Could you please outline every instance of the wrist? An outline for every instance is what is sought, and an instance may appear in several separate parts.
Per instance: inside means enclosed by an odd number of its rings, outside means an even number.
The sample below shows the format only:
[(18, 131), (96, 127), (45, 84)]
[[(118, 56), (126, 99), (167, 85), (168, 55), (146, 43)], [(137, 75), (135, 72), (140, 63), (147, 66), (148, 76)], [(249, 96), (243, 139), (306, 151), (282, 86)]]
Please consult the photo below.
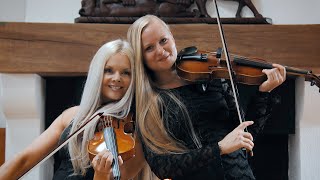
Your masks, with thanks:
[(221, 143), (221, 141), (219, 141), (218, 144), (219, 151), (220, 155), (223, 155)]
[(103, 173), (95, 171), (94, 176), (94, 180), (101, 180), (104, 179), (102, 180), (110, 179), (110, 173)]
[(264, 93), (270, 93), (273, 89), (268, 90), (264, 89), (260, 86), (259, 88), (259, 92)]

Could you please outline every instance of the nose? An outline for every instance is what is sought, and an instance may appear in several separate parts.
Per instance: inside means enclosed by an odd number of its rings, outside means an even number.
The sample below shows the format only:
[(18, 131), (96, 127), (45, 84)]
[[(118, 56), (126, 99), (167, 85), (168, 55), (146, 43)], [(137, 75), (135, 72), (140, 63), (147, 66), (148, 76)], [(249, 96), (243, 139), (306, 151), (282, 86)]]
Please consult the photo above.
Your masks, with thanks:
[(121, 80), (121, 76), (119, 72), (115, 72), (112, 78), (112, 81), (116, 82), (120, 82)]
[(160, 45), (158, 45), (157, 50), (158, 54), (162, 56), (163, 55), (165, 54), (165, 49)]

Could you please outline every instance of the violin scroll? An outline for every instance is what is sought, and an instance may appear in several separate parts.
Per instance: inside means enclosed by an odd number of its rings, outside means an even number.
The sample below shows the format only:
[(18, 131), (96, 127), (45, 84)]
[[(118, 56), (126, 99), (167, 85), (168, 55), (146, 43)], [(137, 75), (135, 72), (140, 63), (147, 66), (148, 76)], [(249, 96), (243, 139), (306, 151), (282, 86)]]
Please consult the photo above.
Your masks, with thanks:
[[(309, 81), (311, 86), (314, 86), (315, 85), (320, 88), (320, 82), (320, 77), (313, 74), (312, 73), (311, 71), (306, 77), (306, 79), (305, 77), (306, 81)], [(319, 88), (319, 93), (320, 91), (320, 90)]]

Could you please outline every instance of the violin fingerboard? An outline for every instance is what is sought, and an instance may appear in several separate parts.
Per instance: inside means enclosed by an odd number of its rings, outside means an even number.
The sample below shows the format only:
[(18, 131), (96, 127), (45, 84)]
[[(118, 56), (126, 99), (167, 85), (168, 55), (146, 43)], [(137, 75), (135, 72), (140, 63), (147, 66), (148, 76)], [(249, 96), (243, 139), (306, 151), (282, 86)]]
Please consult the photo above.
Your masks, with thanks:
[(112, 154), (114, 158), (113, 160), (112, 167), (113, 176), (115, 180), (120, 179), (120, 171), (118, 159), (118, 150), (117, 145), (116, 138), (115, 134), (114, 129), (113, 127), (105, 127), (103, 133), (105, 142), (106, 146), (106, 147)]

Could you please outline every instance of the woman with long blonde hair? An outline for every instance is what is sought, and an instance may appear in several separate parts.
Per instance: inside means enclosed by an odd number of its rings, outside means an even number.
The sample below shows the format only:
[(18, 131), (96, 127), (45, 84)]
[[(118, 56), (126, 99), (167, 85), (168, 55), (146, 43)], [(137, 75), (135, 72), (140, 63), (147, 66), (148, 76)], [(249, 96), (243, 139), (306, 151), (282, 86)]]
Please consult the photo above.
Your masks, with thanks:
[[(104, 116), (110, 116), (122, 119), (129, 114), (134, 93), (134, 55), (131, 47), (128, 42), (119, 39), (104, 44), (97, 52), (93, 58), (90, 65), (80, 104), (79, 106), (72, 107), (66, 110), (58, 117), (54, 121), (46, 131), (45, 131), (30, 145), (23, 151), (18, 154), (11, 160), (6, 162), (0, 169), (0, 179), (16, 179), (33, 166), (47, 154), (52, 151), (59, 141), (63, 141), (68, 135), (74, 132), (91, 117), (98, 113), (103, 113)], [(55, 173), (53, 179), (107, 179), (112, 177), (111, 169), (113, 160), (112, 154), (107, 150), (101, 151), (91, 162), (89, 158), (87, 147), (89, 141), (94, 135), (101, 120), (96, 120), (92, 126), (86, 126), (85, 130), (79, 135), (71, 140), (67, 146), (63, 148), (59, 152), (63, 159), (60, 166)], [(136, 141), (136, 152), (135, 157), (129, 160), (122, 165), (120, 169), (122, 179), (130, 179), (134, 177), (144, 165), (144, 160), (139, 141)], [(122, 164), (121, 158), (119, 158), (120, 164)]]
[[(271, 91), (285, 81), (286, 73), (284, 66), (274, 64), (274, 69), (266, 69), (262, 71), (268, 79), (255, 89), (256, 93), (250, 105), (247, 116), (254, 121), (246, 121), (239, 125), (234, 100), (231, 94), (229, 82), (223, 79), (214, 79), (205, 83), (191, 83), (179, 77), (175, 68), (175, 64), (177, 57), (177, 51), (174, 38), (168, 26), (158, 17), (151, 15), (146, 15), (135, 21), (129, 28), (127, 37), (132, 46), (135, 53), (136, 77), (136, 115), (138, 130), (143, 146), (145, 157), (152, 171), (161, 179), (168, 178), (185, 180), (190, 179), (255, 179), (244, 153), (241, 149), (244, 148), (250, 151), (254, 148), (253, 138), (262, 128), (271, 113), (273, 95)], [(243, 131), (248, 125), (251, 129), (250, 133)]]

